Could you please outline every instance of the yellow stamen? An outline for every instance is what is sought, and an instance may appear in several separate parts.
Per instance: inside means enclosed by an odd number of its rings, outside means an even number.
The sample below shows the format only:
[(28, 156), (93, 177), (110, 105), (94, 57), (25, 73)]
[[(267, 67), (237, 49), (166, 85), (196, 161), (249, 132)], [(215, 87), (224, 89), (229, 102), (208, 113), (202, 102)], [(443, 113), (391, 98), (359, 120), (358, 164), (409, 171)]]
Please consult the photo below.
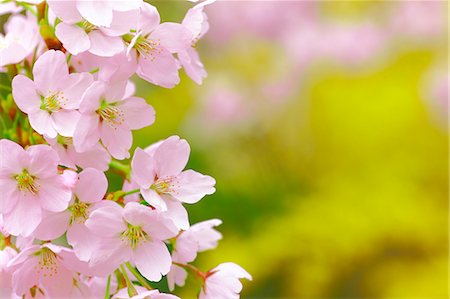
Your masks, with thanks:
[(121, 109), (113, 104), (109, 104), (104, 101), (99, 109), (97, 110), (97, 114), (101, 117), (102, 121), (104, 121), (110, 126), (114, 128), (116, 128), (124, 123), (124, 114)]
[(157, 178), (153, 184), (152, 183), (151, 189), (155, 190), (157, 193), (162, 194), (177, 194), (178, 192), (176, 191), (179, 186), (179, 182), (175, 181), (175, 177), (166, 177), (159, 179)]
[(80, 202), (77, 198), (75, 202), (73, 205), (69, 206), (69, 211), (73, 212), (70, 218), (70, 224), (76, 223), (80, 223), (81, 224), (85, 222), (87, 220), (89, 212), (88, 210), (90, 205), (88, 203)]
[(20, 191), (23, 192), (29, 192), (33, 194), (37, 194), (39, 190), (39, 185), (36, 181), (36, 177), (28, 173), (27, 169), (23, 169), (22, 173), (15, 175), (14, 178), (17, 182), (17, 186)]
[(160, 39), (154, 40), (148, 39), (142, 36), (140, 36), (136, 42), (135, 46), (134, 46), (140, 55), (145, 59), (149, 59), (152, 61), (156, 60), (155, 59), (155, 54), (159, 54), (163, 51), (162, 50), (160, 46)]
[(48, 248), (45, 247), (38, 251), (35, 255), (39, 256), (39, 260), (37, 265), (34, 268), (40, 276), (41, 272), (44, 277), (48, 276), (47, 275), (51, 277), (54, 275), (58, 274), (58, 272), (57, 257), (55, 253)]
[(42, 102), (40, 108), (49, 112), (56, 112), (60, 110), (62, 106), (62, 104), (66, 103), (68, 100), (61, 91), (49, 91), (49, 94), (45, 97), (42, 98)]
[(150, 239), (150, 237), (143, 231), (141, 227), (135, 226), (133, 226), (129, 224), (127, 230), (121, 234), (122, 240), (132, 247), (134, 249), (138, 245)]

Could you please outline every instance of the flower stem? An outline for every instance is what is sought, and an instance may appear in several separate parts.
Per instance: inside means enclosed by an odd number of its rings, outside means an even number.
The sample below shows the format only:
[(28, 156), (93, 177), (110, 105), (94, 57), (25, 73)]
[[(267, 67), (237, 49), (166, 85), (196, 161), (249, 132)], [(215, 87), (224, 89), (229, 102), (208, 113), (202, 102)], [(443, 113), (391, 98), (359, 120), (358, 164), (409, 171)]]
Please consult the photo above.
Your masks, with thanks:
[(127, 284), (127, 288), (128, 294), (130, 297), (138, 295), (138, 294), (134, 286), (129, 278), (123, 265), (123, 263), (120, 267), (122, 273), (125, 279)]
[(32, 6), (28, 4), (20, 2), (18, 2), (15, 4), (23, 7), (23, 8), (31, 13), (35, 16), (37, 16), (37, 14), (34, 10), (33, 8), (32, 10)]
[(175, 262), (172, 263), (172, 264), (180, 267), (190, 271), (195, 274), (195, 275), (203, 280), (203, 281), (206, 280), (207, 275), (194, 266), (189, 264), (183, 264)]
[(135, 189), (130, 191), (124, 192), (122, 196), (125, 196), (140, 192), (140, 191), (139, 187), (138, 189)]
[(126, 192), (122, 190), (117, 191), (111, 194), (113, 195), (111, 199), (111, 200), (116, 201), (117, 201), (122, 198), (128, 195), (134, 194), (140, 192), (140, 188), (129, 191)]
[(150, 290), (154, 289), (149, 285), (144, 277), (128, 262), (125, 265), (130, 271), (138, 280), (141, 284), (143, 286), (149, 290)]
[(110, 297), (110, 289), (111, 275), (109, 275), (107, 281), (106, 289), (104, 299), (109, 299)]

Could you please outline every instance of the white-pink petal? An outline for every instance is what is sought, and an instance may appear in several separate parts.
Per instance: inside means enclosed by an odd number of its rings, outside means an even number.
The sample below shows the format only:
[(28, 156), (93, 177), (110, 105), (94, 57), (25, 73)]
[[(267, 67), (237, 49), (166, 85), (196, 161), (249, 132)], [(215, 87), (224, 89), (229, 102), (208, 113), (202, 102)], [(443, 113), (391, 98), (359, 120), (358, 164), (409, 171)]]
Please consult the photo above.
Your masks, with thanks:
[(33, 129), (40, 134), (50, 138), (55, 138), (57, 135), (57, 133), (53, 126), (53, 121), (52, 121), (50, 113), (46, 111), (42, 110), (38, 110), (37, 112), (31, 113), (28, 116), (30, 124)]
[(65, 49), (67, 49), (71, 54), (76, 55), (83, 52), (88, 50), (91, 46), (91, 43), (87, 34), (82, 28), (74, 24), (70, 24), (62, 22), (57, 25), (55, 29), (55, 33), (58, 38), (62, 43)]
[(107, 178), (103, 172), (99, 170), (92, 168), (86, 168), (79, 174), (79, 178), (78, 182), (75, 187), (74, 192), (80, 201), (87, 203), (94, 203), (102, 200), (107, 190), (108, 184)]
[(34, 175), (36, 175), (39, 179), (50, 178), (54, 177), (56, 174), (58, 162), (59, 162), (57, 153), (50, 146), (41, 144), (28, 147), (26, 151), (29, 156), (29, 164), (28, 171)]
[(67, 23), (73, 24), (82, 21), (82, 17), (79, 13), (76, 7), (76, 3), (77, 1), (48, 0), (47, 2), (50, 8), (54, 13), (56, 16), (62, 20)]
[(67, 239), (68, 243), (72, 246), (76, 255), (80, 260), (85, 261), (89, 261), (95, 249), (95, 245), (97, 236), (96, 236), (83, 224), (75, 222), (67, 229)]
[(154, 156), (155, 170), (159, 178), (171, 177), (176, 176), (182, 172), (186, 165), (188, 161), (190, 153), (190, 147), (186, 140), (182, 139), (178, 136), (175, 135), (168, 138), (162, 142), (156, 150)]
[(172, 221), (177, 228), (184, 230), (188, 229), (190, 224), (189, 223), (189, 219), (188, 214), (181, 202), (172, 198), (165, 198), (165, 202), (167, 206), (167, 211), (163, 214)]
[(138, 29), (142, 30), (145, 34), (149, 33), (152, 31), (159, 25), (160, 21), (160, 16), (155, 6), (152, 5), (148, 3), (143, 3), (141, 7), (141, 13), (138, 22)]
[(91, 47), (89, 48), (89, 52), (96, 55), (103, 57), (111, 57), (121, 52), (125, 49), (121, 37), (108, 36), (103, 33), (99, 30), (92, 30), (88, 35), (91, 43)]
[(119, 106), (123, 110), (125, 122), (130, 129), (134, 130), (143, 128), (152, 124), (155, 120), (155, 111), (153, 107), (145, 102), (144, 98), (134, 97), (129, 97), (122, 102)]
[(19, 74), (13, 78), (12, 85), (12, 91), (14, 100), (20, 110), (28, 114), (33, 113), (39, 111), (41, 102), (40, 96), (37, 94), (34, 82), (26, 76)]
[(85, 114), (89, 112), (95, 112), (100, 106), (102, 97), (103, 97), (106, 89), (106, 85), (102, 82), (96, 81), (86, 89), (82, 96), (82, 97), (79, 109), (82, 114)]
[(154, 31), (150, 34), (149, 39), (154, 40), (160, 41), (161, 46), (173, 53), (185, 50), (190, 47), (193, 37), (191, 31), (181, 24), (169, 22), (165, 22), (156, 27)]
[(76, 6), (81, 16), (89, 22), (94, 25), (99, 26), (106, 26), (106, 27), (110, 25), (112, 21), (112, 9), (108, 6), (106, 1), (96, 0), (98, 1), (76, 1)]
[(75, 130), (81, 115), (77, 110), (68, 110), (62, 109), (52, 113), (51, 116), (53, 128), (56, 130), (59, 135), (66, 137), (73, 137)]
[(44, 213), (42, 219), (42, 220), (36, 229), (33, 233), (33, 236), (37, 239), (45, 241), (49, 241), (57, 238), (61, 236), (66, 232), (69, 225), (70, 213), (67, 211), (57, 213)]
[(126, 126), (112, 127), (104, 122), (100, 127), (100, 135), (102, 142), (108, 150), (111, 155), (115, 158), (120, 160), (125, 159), (130, 157), (129, 150), (132, 144), (132, 135), (131, 130), (124, 127)]
[(0, 179), (0, 189), (2, 193), (0, 197), (0, 213), (4, 214), (9, 212), (16, 206), (18, 201), (20, 198), (20, 194), (18, 190), (17, 189), (17, 182), (14, 180), (10, 178), (3, 178), (5, 179)]
[[(41, 209), (40, 205), (39, 198), (24, 193), (20, 195), (16, 205), (9, 213), (3, 215), (4, 226), (7, 232), (12, 235), (16, 236), (20, 235), (25, 237), (30, 236), (39, 224), (41, 220)], [(26, 223), (24, 226), (24, 219), (26, 219)]]
[(154, 183), (155, 173), (153, 165), (153, 160), (150, 155), (148, 155), (145, 151), (140, 148), (136, 148), (131, 164), (132, 173), (132, 177), (135, 182), (142, 188), (147, 189)]
[(178, 71), (179, 67), (177, 62), (170, 52), (166, 49), (161, 47), (154, 50), (151, 57), (142, 56), (144, 55), (139, 56), (138, 61), (137, 75), (149, 82), (166, 88), (172, 88), (180, 82)]
[(108, 237), (112, 237), (117, 236), (117, 234), (125, 231), (127, 227), (125, 223), (122, 218), (122, 208), (117, 204), (99, 208), (93, 211), (90, 216), (86, 221), (85, 224), (89, 229), (93, 233), (99, 236)]
[(38, 257), (32, 257), (23, 263), (20, 268), (15, 271), (12, 278), (13, 288), (16, 293), (20, 295), (23, 295), (28, 292), (31, 287), (39, 283), (39, 277), (38, 272), (34, 270), (38, 265)]
[(165, 211), (167, 210), (167, 206), (165, 202), (158, 193), (154, 190), (149, 188), (146, 189), (141, 187), (140, 192), (146, 202), (160, 211)]
[(10, 140), (6, 139), (0, 139), (0, 178), (10, 178), (12, 174), (21, 172), (25, 168), (29, 165), (29, 157), (24, 149), (18, 144)]
[(59, 90), (60, 85), (63, 80), (69, 75), (68, 68), (66, 61), (66, 57), (63, 52), (59, 51), (52, 50), (48, 50), (38, 58), (33, 67), (33, 72), (34, 82), (41, 95), (47, 95), (49, 91)]
[(44, 209), (51, 212), (59, 212), (63, 211), (67, 208), (72, 197), (72, 193), (70, 189), (63, 185), (63, 179), (59, 176), (54, 176), (56, 177), (39, 180), (39, 200), (42, 207)]
[(93, 113), (87, 114), (82, 114), (79, 121), (74, 133), (73, 138), (73, 143), (76, 150), (80, 152), (86, 151), (90, 149), (95, 146), (98, 142), (100, 137), (99, 124), (99, 118), (97, 114)]
[(214, 194), (215, 190), (214, 186), (216, 181), (211, 177), (197, 172), (192, 170), (186, 170), (180, 174), (177, 178), (177, 185), (173, 187), (175, 191), (170, 193), (172, 196), (183, 202), (192, 204), (197, 202), (201, 199), (206, 195)]
[(133, 252), (133, 260), (137, 268), (142, 275), (146, 278), (151, 281), (159, 281), (162, 277), (162, 275), (166, 275), (169, 271), (172, 263), (170, 254), (165, 244), (161, 241), (154, 240), (152, 241), (148, 241), (142, 244), (136, 248)]
[(111, 157), (105, 148), (99, 143), (98, 143), (89, 149), (83, 152), (77, 152), (73, 146), (69, 145), (67, 149), (68, 154), (75, 163), (82, 168), (88, 168), (90, 167), (98, 169), (102, 171), (106, 171), (108, 169), (110, 161), (111, 161)]
[(183, 51), (178, 52), (178, 57), (186, 73), (194, 82), (198, 84), (202, 84), (203, 79), (206, 78), (207, 74), (197, 52), (194, 48), (191, 47)]
[(92, 84), (93, 80), (93, 76), (88, 73), (72, 73), (67, 77), (66, 77), (61, 88), (63, 95), (66, 99), (66, 102), (61, 103), (61, 107), (65, 109), (78, 109), (81, 103), (81, 100), (84, 94), (88, 87)]

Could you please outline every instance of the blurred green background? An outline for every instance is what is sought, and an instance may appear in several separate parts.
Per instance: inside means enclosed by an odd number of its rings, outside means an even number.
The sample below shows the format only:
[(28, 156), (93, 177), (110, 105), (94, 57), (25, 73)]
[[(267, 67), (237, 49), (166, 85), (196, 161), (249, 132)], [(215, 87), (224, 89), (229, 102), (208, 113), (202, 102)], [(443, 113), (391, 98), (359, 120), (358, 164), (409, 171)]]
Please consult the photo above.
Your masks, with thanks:
[[(157, 111), (157, 121), (153, 126), (135, 133), (135, 145), (142, 147), (173, 134), (178, 134), (190, 142), (192, 151), (189, 167), (211, 175), (217, 179), (217, 193), (188, 208), (192, 223), (216, 217), (225, 221), (218, 229), (225, 235), (216, 250), (200, 254), (196, 264), (204, 270), (226, 261), (237, 262), (253, 275), (253, 282), (244, 282), (243, 298), (448, 298), (448, 140), (446, 105), (433, 109), (433, 99), (428, 90), (430, 71), (439, 66), (448, 72), (448, 27), (436, 36), (424, 35), (405, 37), (400, 34), (385, 38), (383, 51), (355, 66), (337, 59), (318, 59), (300, 68), (300, 73), (292, 70), (292, 63), (277, 39), (256, 36), (243, 23), (240, 31), (223, 42), (213, 36), (216, 25), (227, 28), (233, 20), (215, 20), (214, 15), (230, 13), (223, 7), (237, 5), (232, 0), (211, 5), (206, 10), (210, 17), (211, 31), (197, 46), (209, 75), (202, 86), (197, 86), (183, 74), (180, 86), (170, 90), (154, 87), (138, 80), (138, 94), (144, 95)], [(341, 2), (299, 2), (298, 10), (313, 4), (322, 21), (327, 19), (357, 23), (367, 19), (376, 20), (383, 34), (388, 32), (389, 14), (395, 12), (397, 2)], [(155, 1), (164, 20), (180, 21), (189, 5), (178, 1)], [(290, 90), (286, 95), (282, 83), (278, 93), (267, 95), (265, 88), (272, 82), (288, 81)], [(192, 298), (198, 289), (186, 287), (176, 291), (185, 298)], [(441, 1), (440, 15), (447, 26), (446, 3)], [(214, 93), (217, 89), (223, 93), (214, 103)], [(250, 5), (261, 6), (265, 2), (255, 1)], [(412, 27), (405, 21), (404, 28)]]

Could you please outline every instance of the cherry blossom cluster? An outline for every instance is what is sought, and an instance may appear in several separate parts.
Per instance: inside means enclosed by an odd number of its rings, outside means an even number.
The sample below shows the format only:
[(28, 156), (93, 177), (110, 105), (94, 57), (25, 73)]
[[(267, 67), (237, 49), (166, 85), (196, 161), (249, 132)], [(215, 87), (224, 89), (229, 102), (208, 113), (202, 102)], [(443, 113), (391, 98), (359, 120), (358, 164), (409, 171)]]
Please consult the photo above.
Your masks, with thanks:
[[(9, 85), (1, 85), (0, 194), (0, 298), (137, 298), (172, 299), (178, 296), (159, 292), (154, 283), (165, 277), (170, 290), (184, 285), (189, 273), (199, 279), (198, 298), (238, 298), (242, 288), (241, 278), (252, 279), (243, 268), (233, 263), (223, 263), (205, 272), (192, 265), (199, 252), (215, 248), (222, 236), (216, 229), (222, 222), (217, 218), (191, 225), (184, 205), (196, 203), (206, 196), (215, 192), (215, 180), (211, 177), (186, 168), (190, 154), (190, 147), (187, 141), (177, 136), (171, 136), (144, 149), (137, 148), (131, 156), (132, 131), (153, 125), (156, 111), (144, 99), (134, 95), (135, 89), (130, 77), (134, 74), (155, 85), (171, 89), (180, 82), (179, 71), (182, 67), (187, 75), (198, 84), (207, 76), (194, 45), (209, 29), (204, 7), (214, 1), (202, 1), (189, 9), (181, 23), (161, 22), (157, 8), (141, 0), (64, 1), (56, 0), (5, 1), (0, 6), (0, 14), (9, 14), (0, 43), (0, 75), (9, 78)], [(114, 173), (123, 178), (123, 188), (112, 191), (105, 173)]]

